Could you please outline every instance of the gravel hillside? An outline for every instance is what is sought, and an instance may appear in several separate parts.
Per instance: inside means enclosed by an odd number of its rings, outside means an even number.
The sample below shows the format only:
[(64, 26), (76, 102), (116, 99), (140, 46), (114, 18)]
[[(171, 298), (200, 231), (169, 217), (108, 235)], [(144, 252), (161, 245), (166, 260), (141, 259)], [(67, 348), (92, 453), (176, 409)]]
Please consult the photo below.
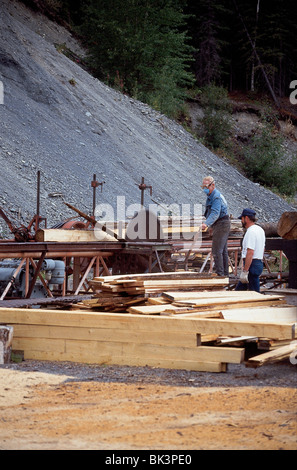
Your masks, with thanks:
[[(0, 0), (1, 6), (0, 31), (0, 76), (4, 89), (4, 103), (0, 105), (0, 120), (1, 124), (0, 147), (1, 182), (0, 206), (14, 221), (28, 223), (36, 212), (37, 170), (41, 171), (41, 215), (47, 217), (50, 226), (75, 214), (64, 205), (61, 198), (52, 195), (61, 192), (65, 200), (86, 212), (91, 213), (93, 196), (91, 182), (95, 173), (99, 182), (104, 181), (103, 192), (97, 191), (97, 203), (111, 203), (116, 210), (117, 196), (125, 196), (126, 207), (133, 203), (140, 203), (140, 193), (138, 186), (143, 176), (147, 185), (152, 185), (152, 199), (164, 205), (177, 204), (204, 204), (205, 196), (200, 187), (203, 176), (210, 174), (215, 177), (217, 184), (229, 203), (230, 212), (236, 218), (244, 207), (251, 207), (256, 210), (260, 221), (278, 221), (282, 212), (293, 209), (285, 201), (259, 185), (252, 183), (226, 162), (215, 155), (198, 142), (178, 124), (153, 110), (146, 105), (122, 95), (95, 79), (82, 68), (59, 51), (58, 45), (64, 44), (78, 54), (84, 53), (66, 30), (40, 15), (32, 12), (15, 0)], [(144, 204), (153, 203), (147, 190)], [(0, 219), (0, 232), (7, 229), (5, 222)]]

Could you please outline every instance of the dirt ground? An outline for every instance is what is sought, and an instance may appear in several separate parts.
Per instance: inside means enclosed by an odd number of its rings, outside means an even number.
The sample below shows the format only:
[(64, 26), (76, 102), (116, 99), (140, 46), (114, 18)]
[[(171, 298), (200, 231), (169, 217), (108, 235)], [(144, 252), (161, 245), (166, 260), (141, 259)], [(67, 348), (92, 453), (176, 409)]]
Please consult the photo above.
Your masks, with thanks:
[(25, 361), (19, 364), (0, 365), (0, 450), (132, 450), (190, 450), (296, 450), (297, 419), (296, 366), (286, 363), (267, 365), (254, 370), (241, 365), (229, 365), (228, 371), (222, 374), (148, 368), (82, 365), (78, 364)]

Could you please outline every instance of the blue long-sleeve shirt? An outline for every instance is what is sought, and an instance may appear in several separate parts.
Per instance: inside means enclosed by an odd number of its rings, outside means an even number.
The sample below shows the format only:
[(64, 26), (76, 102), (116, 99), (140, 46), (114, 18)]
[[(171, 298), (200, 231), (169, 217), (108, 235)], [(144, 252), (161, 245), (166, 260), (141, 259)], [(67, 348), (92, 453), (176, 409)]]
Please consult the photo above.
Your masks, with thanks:
[(206, 219), (205, 222), (206, 225), (209, 226), (213, 225), (218, 219), (228, 214), (228, 208), (226, 200), (222, 194), (216, 189), (214, 189), (211, 194), (207, 196), (206, 205), (206, 209), (204, 215)]

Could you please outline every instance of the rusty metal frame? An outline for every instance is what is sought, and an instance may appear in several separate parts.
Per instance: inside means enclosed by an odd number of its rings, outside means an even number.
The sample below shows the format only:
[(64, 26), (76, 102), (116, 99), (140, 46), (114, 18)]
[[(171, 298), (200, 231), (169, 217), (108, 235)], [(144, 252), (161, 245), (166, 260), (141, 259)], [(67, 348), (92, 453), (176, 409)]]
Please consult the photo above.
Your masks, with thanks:
[[(65, 260), (65, 266), (69, 266), (72, 261), (75, 266), (75, 281), (71, 292), (68, 288), (68, 274), (66, 271), (64, 282), (61, 288), (64, 296), (69, 292), (78, 294), (84, 286), (85, 291), (89, 290), (88, 286), (85, 286), (87, 278), (93, 268), (93, 276), (99, 276), (99, 274), (110, 275), (111, 273), (106, 262), (109, 257), (117, 253), (143, 254), (149, 256), (149, 273), (156, 262), (162, 271), (160, 259), (169, 248), (168, 244), (149, 242), (145, 242), (125, 243), (117, 241), (113, 242), (73, 242), (69, 243), (53, 242), (16, 242), (15, 241), (0, 241), (0, 259), (16, 259), (20, 258), (20, 264), (14, 274), (15, 278), (26, 261), (26, 275), (25, 279), (26, 285), (26, 299), (30, 298), (37, 279), (40, 279), (49, 296), (53, 298), (53, 294), (49, 289), (48, 285), (41, 275), (40, 272), (44, 258), (56, 258)], [(29, 263), (31, 263), (34, 269), (34, 276), (29, 284)], [(12, 284), (13, 280), (7, 285), (0, 299), (3, 300)], [(86, 268), (82, 270), (82, 260), (86, 260), (87, 264)], [(156, 258), (154, 262), (152, 260), (154, 256)]]

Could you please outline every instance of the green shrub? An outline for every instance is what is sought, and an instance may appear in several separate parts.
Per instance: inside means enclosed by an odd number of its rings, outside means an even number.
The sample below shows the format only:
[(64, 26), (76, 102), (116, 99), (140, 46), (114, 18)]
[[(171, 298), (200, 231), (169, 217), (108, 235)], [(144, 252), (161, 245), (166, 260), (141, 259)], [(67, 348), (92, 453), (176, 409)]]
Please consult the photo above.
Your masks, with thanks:
[(272, 126), (266, 124), (259, 133), (255, 134), (244, 153), (245, 170), (246, 176), (255, 182), (262, 184), (287, 196), (291, 196), (296, 192), (297, 170), (297, 165), (296, 161), (285, 161), (282, 146), (282, 140), (280, 136), (274, 134)]
[(231, 125), (230, 120), (230, 105), (227, 91), (222, 87), (217, 86), (213, 84), (209, 84), (202, 88), (200, 96), (200, 102), (204, 110), (204, 116), (202, 119), (202, 135), (205, 145), (215, 149), (224, 147), (226, 141), (230, 134)]

